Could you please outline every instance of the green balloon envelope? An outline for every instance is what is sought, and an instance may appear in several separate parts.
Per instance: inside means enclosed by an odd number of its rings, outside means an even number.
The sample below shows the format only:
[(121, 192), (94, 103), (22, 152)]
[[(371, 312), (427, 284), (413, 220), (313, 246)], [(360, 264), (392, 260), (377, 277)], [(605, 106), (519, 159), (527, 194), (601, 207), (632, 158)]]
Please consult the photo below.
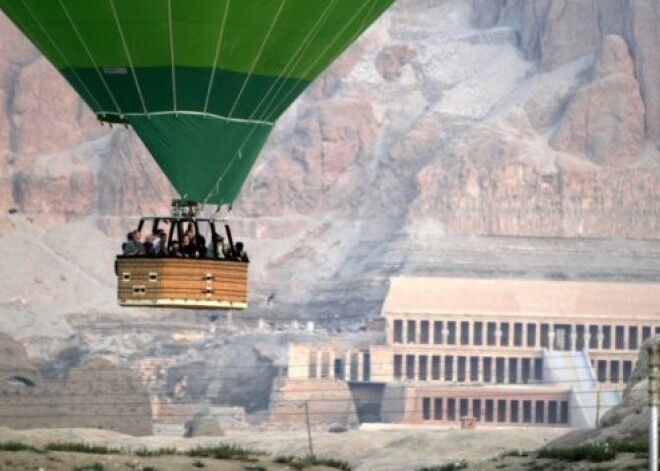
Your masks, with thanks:
[(319, 74), (323, 71), (392, 4), (394, 0), (0, 0), (0, 8), (63, 75), (101, 120), (131, 125), (182, 197), (214, 204), (231, 203), (237, 196), (277, 119)]

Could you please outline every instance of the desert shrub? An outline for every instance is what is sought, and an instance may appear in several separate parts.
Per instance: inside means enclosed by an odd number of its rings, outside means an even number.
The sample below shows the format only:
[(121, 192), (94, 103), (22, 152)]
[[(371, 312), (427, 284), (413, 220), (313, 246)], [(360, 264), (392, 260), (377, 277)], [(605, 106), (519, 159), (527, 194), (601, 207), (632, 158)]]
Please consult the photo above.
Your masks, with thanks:
[(175, 455), (178, 453), (176, 448), (173, 447), (169, 448), (150, 449), (145, 447), (136, 450), (132, 452), (138, 456), (145, 457), (151, 457), (164, 456)]
[(52, 443), (46, 445), (45, 450), (51, 451), (85, 453), (96, 454), (122, 454), (122, 450), (100, 445), (94, 445), (81, 442), (58, 442)]
[(507, 457), (527, 457), (531, 454), (527, 451), (521, 450), (508, 450), (510, 451), (506, 451), (499, 455), (500, 458)]
[(304, 468), (305, 464), (302, 459), (293, 455), (283, 455), (277, 456), (272, 461), (279, 464), (288, 464), (292, 468), (296, 470), (300, 470)]
[(201, 468), (205, 467), (205, 464), (200, 460), (195, 460), (192, 465), (192, 466), (197, 468)]
[(599, 462), (610, 461), (615, 458), (617, 453), (616, 449), (611, 446), (607, 443), (595, 443), (593, 444), (586, 444), (570, 448), (544, 448), (539, 451), (537, 456), (540, 458), (546, 458), (567, 461), (579, 461), (584, 460), (592, 462)]
[(547, 467), (545, 465), (537, 463), (533, 463), (529, 466), (528, 471), (545, 471)]
[(263, 455), (266, 453), (250, 448), (246, 448), (233, 444), (222, 444), (214, 447), (205, 447), (199, 446), (195, 448), (191, 449), (186, 452), (187, 456), (192, 457), (202, 457), (218, 459), (233, 459), (247, 461), (253, 460), (255, 456)]
[(294, 469), (299, 470), (303, 469), (309, 466), (317, 465), (321, 465), (338, 469), (345, 471), (352, 471), (352, 468), (350, 464), (344, 461), (329, 458), (313, 456), (299, 457), (292, 455), (281, 455), (283, 456), (278, 456), (273, 459), (274, 462), (280, 464), (287, 464)]
[(338, 469), (344, 471), (352, 471), (350, 464), (344, 461), (330, 458), (318, 457), (309, 457), (306, 459), (310, 465), (321, 465), (329, 467)]
[(86, 465), (74, 468), (73, 469), (72, 471), (104, 471), (105, 469), (104, 465), (98, 462), (96, 462), (91, 465)]
[(626, 440), (612, 440), (607, 442), (616, 452), (639, 453), (648, 453), (648, 443), (646, 440), (634, 439), (630, 439)]
[(9, 441), (11, 442), (0, 442), (0, 451), (8, 451), (12, 452), (25, 451), (30, 451), (40, 453), (44, 452), (39, 449), (21, 442)]
[(467, 467), (467, 463), (464, 459), (459, 461), (442, 465), (433, 466), (427, 467), (417, 468), (416, 471), (451, 471), (463, 469)]

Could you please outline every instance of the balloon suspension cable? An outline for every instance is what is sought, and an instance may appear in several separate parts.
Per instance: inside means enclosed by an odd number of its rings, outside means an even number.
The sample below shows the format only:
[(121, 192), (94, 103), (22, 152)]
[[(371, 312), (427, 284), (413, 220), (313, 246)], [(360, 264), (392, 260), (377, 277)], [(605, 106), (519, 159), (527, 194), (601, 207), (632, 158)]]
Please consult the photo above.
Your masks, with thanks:
[(217, 213), (223, 213), (218, 217), (218, 221), (219, 220), (226, 224), (230, 221), (232, 215), (231, 212), (231, 204), (227, 204), (229, 205), (219, 205)]
[(220, 217), (218, 216), (222, 209), (222, 205), (217, 205), (217, 207), (211, 218), (212, 219), (220, 219)]

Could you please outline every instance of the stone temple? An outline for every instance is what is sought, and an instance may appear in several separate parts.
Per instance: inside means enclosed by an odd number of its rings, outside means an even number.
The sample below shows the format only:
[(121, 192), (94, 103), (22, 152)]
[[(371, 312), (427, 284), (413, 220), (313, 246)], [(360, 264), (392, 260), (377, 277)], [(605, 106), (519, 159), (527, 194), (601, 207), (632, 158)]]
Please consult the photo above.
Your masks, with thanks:
[(385, 328), (385, 342), (357, 348), (339, 344), (317, 345), (290, 344), (287, 375), (274, 390), (271, 419), (275, 422), (299, 421), (305, 418), (295, 412), (296, 402), (306, 402), (316, 422), (383, 422), (447, 426), (470, 422), (480, 426), (550, 426), (593, 427), (605, 412), (620, 402), (623, 389), (633, 373), (639, 349), (645, 339), (660, 333), (660, 284), (630, 283), (397, 277), (392, 279), (379, 322)]

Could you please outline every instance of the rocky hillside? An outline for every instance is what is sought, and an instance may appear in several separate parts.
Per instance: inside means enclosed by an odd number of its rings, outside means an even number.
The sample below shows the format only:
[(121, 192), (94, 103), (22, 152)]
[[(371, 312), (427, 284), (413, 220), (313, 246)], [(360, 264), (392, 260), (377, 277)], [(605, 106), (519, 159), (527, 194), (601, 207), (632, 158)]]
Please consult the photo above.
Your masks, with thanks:
[[(234, 208), (236, 230), (246, 240), (252, 256), (250, 316), (318, 319), (331, 322), (377, 315), (388, 276), (404, 273), (627, 279), (660, 279), (660, 230), (660, 56), (658, 52), (660, 7), (656, 0), (401, 0), (284, 115)], [(4, 17), (0, 17), (0, 245), (2, 285), (0, 289), (1, 328), (22, 337), (41, 333), (45, 324), (53, 335), (70, 332), (66, 316), (115, 314), (111, 261), (121, 236), (134, 221), (129, 217), (167, 209), (172, 190), (130, 129), (102, 127), (65, 83)]]

